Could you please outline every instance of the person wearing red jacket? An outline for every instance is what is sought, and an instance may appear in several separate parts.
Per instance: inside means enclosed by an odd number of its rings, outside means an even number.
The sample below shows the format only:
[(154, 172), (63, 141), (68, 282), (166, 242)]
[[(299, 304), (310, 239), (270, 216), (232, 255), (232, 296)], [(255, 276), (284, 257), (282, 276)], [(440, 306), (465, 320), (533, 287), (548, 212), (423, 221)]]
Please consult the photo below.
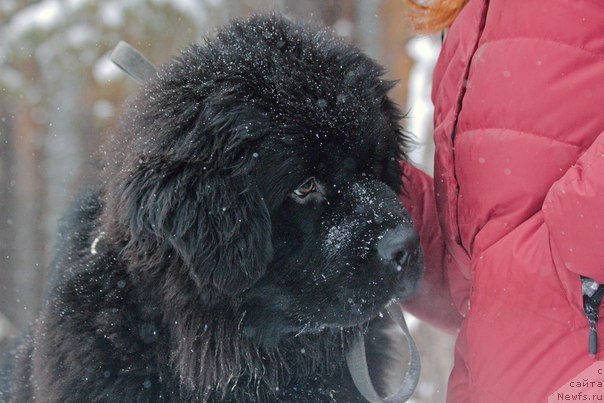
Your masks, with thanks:
[(604, 320), (597, 324), (598, 301), (591, 301), (589, 289), (604, 282), (604, 2), (597, 0), (440, 0), (428, 5), (416, 3), (429, 25), (439, 28), (454, 19), (446, 37), (433, 77), (435, 163), (433, 179), (407, 163), (401, 164), (406, 191), (400, 199), (411, 212), (424, 249), (426, 271), (423, 286), (418, 295), (404, 305), (409, 312), (441, 328), (458, 333), (454, 367), (449, 379), (447, 402), (543, 402), (560, 387), (597, 360), (604, 360)]

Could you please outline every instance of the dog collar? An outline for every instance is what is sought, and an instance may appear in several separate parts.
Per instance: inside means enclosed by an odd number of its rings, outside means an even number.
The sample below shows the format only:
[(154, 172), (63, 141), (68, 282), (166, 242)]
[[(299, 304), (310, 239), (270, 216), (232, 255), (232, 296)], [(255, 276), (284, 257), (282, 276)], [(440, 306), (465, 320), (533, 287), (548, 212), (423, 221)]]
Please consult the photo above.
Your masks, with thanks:
[(103, 232), (101, 232), (93, 241), (91, 244), (90, 248), (90, 252), (93, 256), (94, 255), (98, 254), (97, 246), (104, 236), (106, 234)]

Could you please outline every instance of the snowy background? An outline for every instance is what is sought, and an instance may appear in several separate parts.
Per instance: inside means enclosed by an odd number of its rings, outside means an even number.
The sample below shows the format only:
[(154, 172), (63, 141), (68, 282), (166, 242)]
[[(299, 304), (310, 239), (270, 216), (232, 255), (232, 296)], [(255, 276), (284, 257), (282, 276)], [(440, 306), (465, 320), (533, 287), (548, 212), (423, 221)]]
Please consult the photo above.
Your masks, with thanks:
[[(10, 344), (10, 340), (33, 319), (41, 301), (48, 265), (51, 259), (58, 221), (73, 195), (81, 185), (94, 180), (98, 165), (98, 149), (111, 129), (123, 101), (136, 90), (136, 85), (109, 62), (108, 54), (119, 40), (126, 40), (139, 49), (155, 64), (164, 63), (180, 48), (211, 33), (231, 18), (263, 11), (278, 11), (295, 18), (328, 26), (387, 67), (390, 78), (401, 80), (391, 95), (409, 114), (404, 126), (417, 137), (419, 147), (411, 154), (415, 164), (431, 173), (433, 146), (431, 140), (432, 108), (429, 98), (432, 69), (440, 47), (440, 37), (412, 37), (401, 0), (61, 0), (0, 0), (0, 353)], [(410, 324), (422, 355), (423, 369), (421, 382), (413, 402), (443, 403), (446, 381), (452, 365), (453, 338), (411, 319)]]

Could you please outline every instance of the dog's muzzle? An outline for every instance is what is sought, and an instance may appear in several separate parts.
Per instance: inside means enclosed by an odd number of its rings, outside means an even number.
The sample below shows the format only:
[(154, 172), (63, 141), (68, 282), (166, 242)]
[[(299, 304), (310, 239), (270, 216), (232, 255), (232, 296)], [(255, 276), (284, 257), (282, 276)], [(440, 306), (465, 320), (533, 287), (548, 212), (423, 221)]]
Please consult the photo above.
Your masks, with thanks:
[(377, 250), (380, 257), (385, 260), (390, 261), (395, 261), (400, 264), (404, 262), (417, 253), (420, 243), (418, 233), (412, 228), (399, 225), (392, 229), (388, 229), (377, 243)]

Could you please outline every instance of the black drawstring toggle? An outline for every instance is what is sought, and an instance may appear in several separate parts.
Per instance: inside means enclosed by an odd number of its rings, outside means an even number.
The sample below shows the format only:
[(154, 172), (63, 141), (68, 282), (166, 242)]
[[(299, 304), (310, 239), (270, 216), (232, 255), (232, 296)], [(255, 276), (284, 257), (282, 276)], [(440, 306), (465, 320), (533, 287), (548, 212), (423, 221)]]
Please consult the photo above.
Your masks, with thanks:
[(599, 315), (599, 306), (601, 301), (604, 296), (604, 285), (601, 285), (591, 279), (586, 277), (582, 277), (583, 300), (584, 312), (589, 324), (589, 354), (595, 356), (598, 350), (597, 333), (597, 326)]

